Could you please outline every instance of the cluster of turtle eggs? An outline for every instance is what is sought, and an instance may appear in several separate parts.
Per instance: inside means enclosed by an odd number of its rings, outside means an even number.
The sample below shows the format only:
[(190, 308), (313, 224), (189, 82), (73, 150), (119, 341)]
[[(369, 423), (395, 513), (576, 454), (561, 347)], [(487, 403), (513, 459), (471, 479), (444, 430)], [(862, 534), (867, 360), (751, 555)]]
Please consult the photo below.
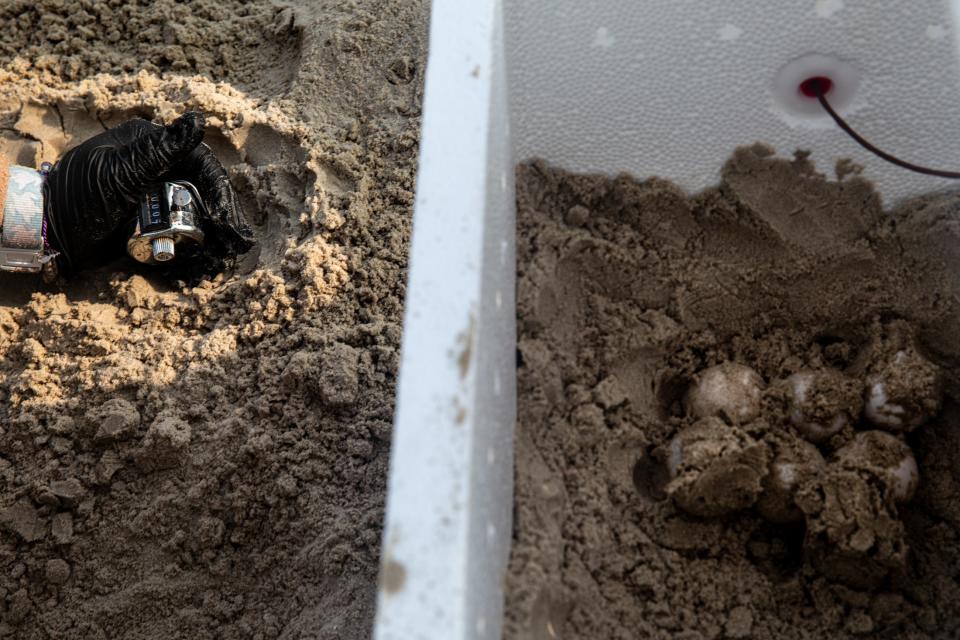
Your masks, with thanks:
[(720, 517), (752, 506), (770, 522), (785, 524), (802, 521), (805, 515), (794, 499), (800, 484), (823, 475), (832, 466), (870, 475), (882, 488), (884, 499), (895, 505), (911, 500), (920, 479), (915, 457), (903, 437), (926, 422), (940, 410), (939, 369), (910, 346), (878, 357), (857, 376), (828, 367), (800, 371), (768, 385), (753, 368), (728, 361), (700, 372), (685, 395), (684, 410), (695, 421), (675, 435), (666, 448), (666, 462), (671, 479), (666, 489), (680, 509), (699, 517)]

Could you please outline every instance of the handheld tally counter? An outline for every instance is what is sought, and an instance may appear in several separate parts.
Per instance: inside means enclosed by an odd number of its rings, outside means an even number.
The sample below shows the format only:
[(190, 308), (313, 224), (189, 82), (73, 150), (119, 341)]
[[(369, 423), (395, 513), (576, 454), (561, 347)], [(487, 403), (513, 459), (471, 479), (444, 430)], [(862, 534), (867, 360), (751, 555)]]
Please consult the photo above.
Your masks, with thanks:
[(147, 194), (140, 203), (136, 226), (127, 243), (127, 250), (130, 256), (142, 263), (153, 264), (169, 262), (177, 255), (194, 254), (203, 246), (204, 234), (199, 225), (199, 214), (205, 212), (203, 203), (195, 187), (187, 181), (164, 182), (161, 189)]

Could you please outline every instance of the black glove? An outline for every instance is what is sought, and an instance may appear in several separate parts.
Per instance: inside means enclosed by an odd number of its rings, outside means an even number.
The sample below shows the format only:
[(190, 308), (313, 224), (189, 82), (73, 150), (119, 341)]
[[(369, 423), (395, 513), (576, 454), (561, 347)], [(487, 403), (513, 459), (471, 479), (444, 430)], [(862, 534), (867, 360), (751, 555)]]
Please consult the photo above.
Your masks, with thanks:
[(255, 246), (252, 230), (246, 223), (238, 197), (229, 182), (226, 171), (207, 145), (202, 144), (205, 120), (201, 112), (187, 112), (166, 127), (141, 119), (131, 120), (97, 135), (65, 153), (48, 174), (44, 187), (44, 204), (48, 227), (48, 240), (53, 249), (60, 252), (59, 264), (66, 269), (77, 269), (104, 263), (125, 253), (126, 239), (134, 228), (139, 203), (144, 195), (166, 181), (185, 180), (194, 183), (210, 214), (199, 221), (205, 235), (204, 255), (218, 266)]

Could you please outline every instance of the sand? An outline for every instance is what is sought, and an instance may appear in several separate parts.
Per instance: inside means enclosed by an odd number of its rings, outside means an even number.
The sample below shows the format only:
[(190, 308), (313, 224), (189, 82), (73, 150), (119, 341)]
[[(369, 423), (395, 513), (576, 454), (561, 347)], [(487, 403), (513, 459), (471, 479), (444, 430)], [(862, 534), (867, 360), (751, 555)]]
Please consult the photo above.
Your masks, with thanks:
[[(885, 212), (873, 187), (848, 165), (838, 166), (836, 180), (819, 173), (807, 153), (779, 159), (770, 148), (758, 145), (738, 150), (723, 168), (720, 185), (690, 197), (665, 180), (572, 175), (537, 162), (518, 167), (518, 413), (514, 544), (507, 581), (506, 638), (514, 640), (665, 638), (945, 638), (959, 635), (960, 508), (956, 501), (960, 450), (959, 297), (957, 196), (933, 194)], [(877, 433), (860, 399), (876, 376), (888, 375), (899, 366), (887, 389), (899, 398), (913, 385), (905, 407), (933, 418), (854, 445), (858, 432)], [(745, 392), (716, 419), (693, 416), (712, 398), (690, 393), (710, 368), (731, 361), (759, 373), (758, 393)], [(768, 486), (767, 465), (773, 458), (799, 464), (789, 476), (798, 484), (792, 503), (756, 505), (757, 495)], [(831, 371), (803, 387), (824, 400), (794, 420), (788, 392), (800, 373)], [(915, 455), (920, 481), (916, 492), (884, 472), (909, 450)], [(851, 450), (879, 442), (883, 445), (868, 457)], [(842, 414), (834, 432), (824, 419)]]
[(0, 3), (0, 154), (33, 167), (110, 125), (135, 116), (168, 121), (186, 109), (203, 109), (209, 116), (206, 140), (224, 161), (263, 247), (259, 265), (198, 282), (171, 282), (126, 260), (47, 287), (30, 276), (0, 275), (0, 638), (367, 638), (372, 627), (418, 138), (428, 6), (418, 0), (302, 3), (291, 7), (266, 1), (202, 0), (186, 3), (37, 0)]

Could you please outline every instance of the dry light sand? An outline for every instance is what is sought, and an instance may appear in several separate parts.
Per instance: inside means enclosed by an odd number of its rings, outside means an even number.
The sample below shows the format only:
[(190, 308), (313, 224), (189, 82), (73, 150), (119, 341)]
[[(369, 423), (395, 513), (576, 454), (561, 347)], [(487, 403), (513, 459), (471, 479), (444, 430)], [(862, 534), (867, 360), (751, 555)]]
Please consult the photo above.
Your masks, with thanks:
[[(721, 184), (691, 197), (666, 181), (571, 175), (538, 163), (518, 168), (518, 311), (519, 391), (514, 545), (508, 579), (506, 639), (755, 638), (759, 640), (833, 638), (956, 638), (960, 632), (960, 501), (960, 368), (959, 198), (937, 194), (906, 203), (886, 215), (870, 183), (841, 165), (842, 180), (826, 179), (804, 153), (785, 160), (761, 145), (739, 149), (723, 168)], [(841, 462), (842, 449), (872, 425), (861, 414), (866, 379), (906, 347), (939, 364), (946, 394), (920, 387), (907, 401), (926, 399), (935, 417), (906, 435), (888, 436), (888, 453), (909, 444), (919, 466), (920, 485), (915, 498), (899, 506), (884, 488), (884, 473), (858, 459)], [(771, 456), (804, 443), (780, 401), (784, 378), (808, 370), (831, 372), (833, 405), (851, 413), (847, 425), (816, 444), (829, 466), (804, 478), (797, 492), (798, 522), (769, 523), (751, 506)], [(731, 361), (750, 366), (768, 386), (736, 430), (718, 419), (692, 432), (688, 389), (708, 367)], [(700, 450), (733, 451), (725, 480), (694, 489), (706, 502), (670, 493), (666, 467), (688, 464), (670, 445), (678, 432), (703, 438)], [(907, 358), (891, 386), (926, 380)]]
[(29, 276), (0, 276), (0, 637), (35, 639), (367, 638), (372, 624), (416, 159), (428, 6), (417, 0), (303, 2), (290, 7), (265, 1), (199, 0), (193, 2), (90, 0), (0, 1), (0, 154), (32, 167), (112, 124), (137, 115), (168, 121), (186, 109), (202, 109), (210, 116), (206, 139), (225, 162), (263, 245), (260, 268), (187, 286), (165, 281), (125, 261), (48, 288)]

